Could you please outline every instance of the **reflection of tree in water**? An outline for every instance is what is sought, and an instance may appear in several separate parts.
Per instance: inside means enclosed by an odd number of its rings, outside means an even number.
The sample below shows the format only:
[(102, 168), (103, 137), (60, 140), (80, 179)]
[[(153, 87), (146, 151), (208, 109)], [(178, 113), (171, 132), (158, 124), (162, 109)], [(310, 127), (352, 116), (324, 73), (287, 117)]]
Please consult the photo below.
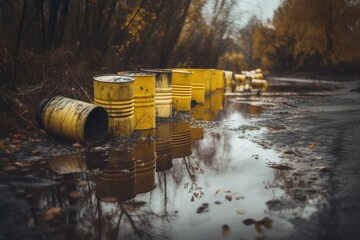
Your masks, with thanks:
[(202, 189), (203, 188), (199, 186), (197, 182), (197, 175), (203, 173), (203, 171), (200, 167), (200, 163), (193, 158), (191, 160), (190, 157), (184, 157), (183, 160), (182, 160), (190, 179), (190, 186), (187, 182), (184, 187), (184, 188), (189, 190), (187, 191), (192, 194), (191, 201), (195, 201), (195, 198), (199, 199), (204, 196)]
[(208, 169), (218, 173), (222, 171), (227, 168), (230, 161), (231, 161), (230, 154), (232, 147), (230, 143), (230, 135), (226, 134), (216, 133), (211, 133), (210, 136), (205, 138), (205, 141), (198, 141), (193, 144), (193, 156), (206, 166)]

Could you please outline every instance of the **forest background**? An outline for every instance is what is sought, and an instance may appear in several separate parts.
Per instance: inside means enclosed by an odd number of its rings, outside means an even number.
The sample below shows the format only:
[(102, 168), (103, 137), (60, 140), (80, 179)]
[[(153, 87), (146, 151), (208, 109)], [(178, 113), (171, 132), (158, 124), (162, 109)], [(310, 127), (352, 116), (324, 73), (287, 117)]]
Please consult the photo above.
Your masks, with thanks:
[(30, 130), (35, 128), (34, 117), (36, 106), (43, 98), (59, 95), (91, 102), (92, 96), (93, 75), (145, 68), (187, 67), (192, 68), (215, 68), (238, 72), (260, 68), (271, 74), (291, 74), (297, 72), (319, 75), (356, 76), (360, 75), (360, 0), (283, 0), (270, 20), (262, 21), (253, 15), (244, 26), (239, 26), (238, 22), (244, 15), (237, 6), (240, 1), (232, 0), (109, 0), (105, 1), (101, 0), (0, 0), (0, 127), (0, 136), (12, 131)]

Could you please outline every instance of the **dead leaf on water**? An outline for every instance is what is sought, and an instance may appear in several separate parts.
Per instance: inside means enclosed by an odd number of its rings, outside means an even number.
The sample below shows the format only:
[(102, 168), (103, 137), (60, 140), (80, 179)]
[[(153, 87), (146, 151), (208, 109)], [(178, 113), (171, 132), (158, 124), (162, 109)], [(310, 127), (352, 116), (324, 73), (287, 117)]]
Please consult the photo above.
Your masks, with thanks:
[(232, 201), (232, 196), (230, 195), (226, 195), (225, 197), (228, 201)]
[(203, 203), (202, 206), (201, 206), (197, 209), (197, 213), (200, 214), (205, 212), (209, 212), (209, 207), (208, 209), (209, 205), (208, 203)]
[(246, 211), (242, 209), (238, 209), (235, 211), (239, 214), (245, 214), (246, 212)]
[(231, 233), (230, 228), (227, 224), (224, 224), (222, 227), (222, 234), (223, 238), (227, 238), (230, 234)]
[(244, 222), (243, 223), (246, 225), (251, 225), (257, 222), (253, 219), (246, 219), (242, 221)]
[(315, 146), (315, 144), (311, 143), (310, 145), (309, 143), (309, 148), (312, 150), (314, 150)]
[(218, 205), (221, 205), (223, 203), (220, 201), (215, 201), (214, 203)]

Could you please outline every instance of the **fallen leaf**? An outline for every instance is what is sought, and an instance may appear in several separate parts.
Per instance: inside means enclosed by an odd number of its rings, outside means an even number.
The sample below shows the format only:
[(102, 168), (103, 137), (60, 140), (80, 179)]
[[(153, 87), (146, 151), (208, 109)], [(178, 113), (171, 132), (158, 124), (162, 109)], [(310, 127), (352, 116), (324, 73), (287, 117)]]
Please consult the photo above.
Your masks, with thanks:
[(221, 205), (223, 203), (220, 201), (215, 201), (214, 203), (218, 205)]
[(83, 146), (79, 143), (75, 143), (73, 144), (72, 145), (72, 146), (78, 148), (82, 147)]
[(232, 201), (232, 196), (230, 195), (226, 195), (225, 197), (228, 201)]
[(44, 216), (46, 221), (50, 220), (56, 216), (60, 215), (62, 211), (62, 208), (58, 207), (53, 207), (55, 208), (51, 208), (46, 211)]
[(243, 223), (246, 225), (251, 225), (257, 222), (253, 219), (246, 219), (242, 221), (244, 222)]
[(239, 214), (245, 214), (246, 212), (246, 211), (242, 209), (238, 209), (235, 211)]
[(261, 229), (262, 224), (260, 222), (256, 222), (254, 228), (255, 226), (255, 230), (259, 233), (262, 234), (263, 232), (262, 227)]
[(227, 224), (224, 224), (222, 227), (222, 234), (223, 238), (227, 238), (230, 234), (231, 233), (230, 228)]
[(80, 192), (78, 191), (72, 191), (68, 194), (69, 196), (70, 197), (74, 199), (81, 199), (82, 197)]
[(203, 203), (202, 206), (201, 206), (197, 209), (197, 213), (200, 214), (204, 212), (209, 212), (209, 207), (208, 209), (209, 204), (207, 203)]
[(14, 171), (18, 169), (16, 166), (7, 166), (2, 168), (3, 171), (8, 171), (6, 172), (10, 171)]
[(312, 151), (315, 147), (315, 144), (311, 143), (310, 145), (309, 143), (309, 147)]

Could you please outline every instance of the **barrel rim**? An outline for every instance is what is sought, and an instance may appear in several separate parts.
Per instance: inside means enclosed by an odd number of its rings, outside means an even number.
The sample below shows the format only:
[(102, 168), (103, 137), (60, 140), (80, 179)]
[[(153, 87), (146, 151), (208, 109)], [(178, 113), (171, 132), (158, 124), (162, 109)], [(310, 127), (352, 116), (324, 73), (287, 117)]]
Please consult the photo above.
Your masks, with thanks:
[(171, 74), (172, 72), (171, 70), (159, 69), (140, 69), (140, 71), (152, 73), (164, 73)]
[[(124, 76), (117, 74), (99, 74), (94, 76), (93, 75), (93, 80), (98, 82), (109, 83), (117, 84), (122, 83), (133, 82), (134, 80), (135, 79), (129, 76)], [(109, 81), (97, 79), (95, 78), (99, 77), (103, 77), (105, 76), (113, 76), (120, 79), (120, 78), (125, 79), (127, 80), (125, 81)]]
[(156, 75), (152, 73), (147, 73), (140, 71), (121, 71), (116, 73), (121, 76), (126, 76), (134, 78), (135, 77), (152, 77)]
[(172, 69), (172, 71), (171, 69), (172, 73), (179, 73), (190, 74), (194, 74), (190, 71), (180, 70)]

